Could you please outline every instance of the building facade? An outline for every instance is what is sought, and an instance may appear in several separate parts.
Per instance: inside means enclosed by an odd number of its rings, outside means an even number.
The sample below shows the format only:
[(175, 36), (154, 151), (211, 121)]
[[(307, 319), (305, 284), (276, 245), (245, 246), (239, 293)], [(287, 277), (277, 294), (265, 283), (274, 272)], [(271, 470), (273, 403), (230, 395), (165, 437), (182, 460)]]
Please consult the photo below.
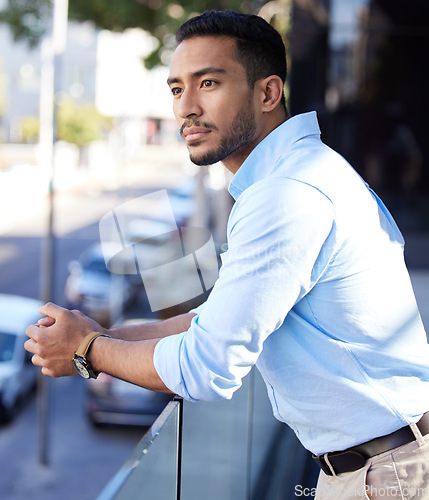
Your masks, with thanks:
[(429, 265), (429, 247), (427, 235), (429, 231), (429, 146), (426, 136), (428, 128), (426, 124), (429, 107), (426, 97), (426, 76), (429, 72), (429, 3), (425, 0), (312, 0), (295, 0), (293, 6), (293, 25), (290, 37), (290, 106), (292, 114), (315, 109), (318, 113), (324, 141), (345, 156), (372, 187), (381, 195), (398, 222), (401, 229), (411, 241), (416, 234), (422, 236), (419, 241), (422, 245), (418, 254), (407, 255), (415, 265)]

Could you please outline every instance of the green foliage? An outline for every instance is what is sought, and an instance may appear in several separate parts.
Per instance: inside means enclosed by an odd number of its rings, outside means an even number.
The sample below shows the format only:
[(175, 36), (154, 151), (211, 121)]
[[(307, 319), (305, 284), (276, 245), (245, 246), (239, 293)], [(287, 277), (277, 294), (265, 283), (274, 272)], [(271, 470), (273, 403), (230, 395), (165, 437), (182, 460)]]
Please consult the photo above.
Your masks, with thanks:
[[(231, 9), (249, 13), (257, 11), (266, 2), (261, 0), (231, 0), (183, 0), (179, 1), (148, 0), (83, 0), (69, 0), (69, 19), (79, 21), (91, 21), (99, 28), (114, 31), (123, 31), (128, 28), (139, 27), (149, 32), (159, 40), (159, 46), (146, 60), (145, 64), (149, 68), (162, 61), (164, 50), (166, 46), (168, 51), (168, 36), (175, 32), (180, 24), (190, 17), (209, 9)], [(0, 22), (5, 22), (9, 24), (16, 39), (25, 39), (32, 45), (36, 44), (48, 27), (50, 22), (52, 4), (51, 0), (7, 0), (7, 5), (0, 13)]]
[(57, 138), (76, 145), (80, 148), (91, 142), (102, 138), (106, 130), (112, 126), (112, 120), (100, 114), (93, 105), (88, 104), (78, 105), (70, 99), (66, 99), (58, 108), (57, 121)]
[[(76, 145), (80, 148), (95, 140), (102, 139), (108, 129), (112, 127), (112, 119), (104, 116), (99, 113), (93, 105), (89, 104), (76, 104), (72, 99), (67, 99), (58, 107), (57, 118), (57, 139)], [(22, 140), (23, 143), (37, 143), (39, 138), (40, 124), (39, 117), (35, 116), (26, 116), (20, 120)]]
[[(77, 21), (92, 21), (97, 28), (120, 32), (128, 28), (138, 27), (147, 31), (158, 40), (158, 47), (144, 59), (145, 66), (149, 69), (160, 63), (166, 63), (168, 55), (172, 47), (172, 35), (184, 21), (206, 10), (215, 9), (231, 9), (246, 13), (258, 13), (263, 6), (267, 15), (262, 16), (271, 20), (273, 24), (284, 36), (290, 27), (289, 16), (292, 0), (207, 0), (173, 0), (169, 1), (161, 0), (89, 0), (69, 0), (69, 19)], [(7, 5), (0, 13), (0, 22), (5, 22), (9, 24), (16, 39), (24, 39), (31, 45), (35, 45), (46, 30), (50, 23), (53, 0), (7, 0)]]
[(40, 126), (39, 118), (35, 116), (27, 116), (21, 119), (21, 127), (22, 143), (37, 143), (39, 138), (39, 134)]
[(250, 3), (242, 0), (209, 0), (205, 1), (191, 0), (186, 0), (166, 2), (162, 0), (110, 0), (107, 9), (104, 0), (73, 0), (70, 5), (69, 15), (71, 19), (84, 20), (92, 20), (98, 27), (114, 31), (121, 31), (130, 27), (139, 27), (151, 33), (158, 41), (158, 47), (145, 60), (145, 66), (149, 69), (157, 64), (165, 61), (163, 55), (169, 48), (169, 35), (175, 32), (180, 25), (190, 17), (209, 9), (223, 9), (228, 8), (247, 12), (251, 11)]
[(9, 24), (15, 39), (20, 40), (25, 39), (31, 47), (37, 44), (49, 25), (51, 13), (51, 0), (8, 0), (7, 5), (0, 13), (0, 21)]
[(92, 20), (97, 26), (114, 31), (121, 31), (130, 27), (139, 27), (152, 33), (163, 30), (164, 34), (174, 32), (178, 25), (185, 20), (192, 14), (209, 9), (222, 9), (229, 8), (237, 10), (249, 10), (250, 6), (241, 0), (208, 0), (204, 1), (194, 0), (186, 0), (166, 2), (162, 0), (111, 0), (107, 3), (103, 0), (71, 0), (69, 10), (70, 19), (82, 20)]

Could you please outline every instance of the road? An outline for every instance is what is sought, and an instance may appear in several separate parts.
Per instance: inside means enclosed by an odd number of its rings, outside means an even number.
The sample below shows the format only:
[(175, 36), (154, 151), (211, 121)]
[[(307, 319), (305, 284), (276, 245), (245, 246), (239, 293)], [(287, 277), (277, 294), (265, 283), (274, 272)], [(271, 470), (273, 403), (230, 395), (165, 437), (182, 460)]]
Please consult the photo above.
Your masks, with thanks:
[(84, 379), (73, 378), (49, 380), (50, 406), (50, 419), (48, 449), (48, 466), (41, 466), (39, 462), (39, 452), (37, 406), (35, 397), (30, 398), (17, 417), (11, 424), (0, 427), (0, 461), (1, 465), (0, 484), (0, 498), (7, 500), (19, 500), (38, 499), (51, 500), (80, 498), (89, 500), (96, 498), (107, 482), (125, 461), (144, 433), (144, 429), (132, 428), (121, 429), (117, 428), (93, 429), (86, 420), (83, 411)]
[[(94, 429), (86, 420), (83, 409), (85, 381), (79, 377), (49, 380), (49, 399), (48, 466), (41, 466), (39, 462), (39, 443), (37, 401), (35, 396), (30, 397), (14, 421), (6, 425), (0, 425), (0, 499), (5, 500), (41, 500), (94, 499), (129, 456), (144, 433), (144, 428), (116, 428)], [(142, 174), (129, 169), (123, 177), (124, 183), (113, 186), (96, 184), (76, 186), (72, 189), (59, 192), (55, 199), (55, 209), (54, 276), (52, 300), (61, 305), (65, 305), (63, 292), (68, 262), (76, 258), (93, 242), (99, 240), (98, 223), (101, 216), (125, 201), (160, 188), (170, 187), (183, 178), (183, 172), (175, 169), (174, 163), (156, 164), (157, 170), (146, 168)], [(16, 198), (10, 197), (7, 205), (0, 205), (0, 293), (13, 293), (35, 298), (39, 298), (41, 256), (46, 230), (46, 202), (36, 191), (33, 197), (30, 189), (20, 199), (18, 186)]]
[[(86, 420), (83, 410), (85, 381), (77, 377), (67, 379), (49, 380), (50, 412), (48, 440), (48, 467), (40, 467), (39, 462), (39, 446), (37, 408), (36, 397), (31, 397), (16, 420), (0, 427), (0, 460), (2, 472), (0, 476), (0, 498), (9, 500), (29, 499), (63, 499), (80, 497), (86, 499), (93, 499), (127, 458), (143, 434), (144, 429), (123, 429), (107, 428), (103, 430), (94, 430)], [(67, 273), (67, 263), (79, 256), (82, 251), (98, 238), (98, 218), (117, 202), (117, 195), (99, 194), (95, 197), (68, 193), (61, 201), (59, 216), (63, 219), (60, 224), (63, 230), (55, 240), (55, 255), (53, 301), (64, 305), (63, 289)], [(14, 293), (37, 298), (39, 293), (39, 278), (41, 253), (43, 242), (41, 237), (44, 221), (42, 217), (34, 217), (0, 237), (0, 293)], [(76, 477), (76, 462), (84, 473), (90, 469), (91, 473)], [(37, 474), (40, 491), (35, 491), (31, 480)], [(81, 224), (79, 229), (64, 229)]]

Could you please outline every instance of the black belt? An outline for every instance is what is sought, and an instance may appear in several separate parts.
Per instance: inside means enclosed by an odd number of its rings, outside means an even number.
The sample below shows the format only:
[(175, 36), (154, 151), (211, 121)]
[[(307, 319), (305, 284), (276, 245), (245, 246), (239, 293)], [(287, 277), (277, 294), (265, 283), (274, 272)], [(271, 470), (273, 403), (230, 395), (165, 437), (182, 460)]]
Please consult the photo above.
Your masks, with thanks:
[[(376, 438), (360, 445), (349, 448), (349, 449), (337, 452), (331, 452), (324, 455), (318, 456), (313, 455), (313, 458), (324, 472), (329, 476), (355, 471), (363, 467), (368, 459), (380, 454), (411, 442), (416, 439), (410, 427), (406, 426), (388, 435)], [(416, 425), (423, 436), (429, 433), (429, 412), (424, 414)]]

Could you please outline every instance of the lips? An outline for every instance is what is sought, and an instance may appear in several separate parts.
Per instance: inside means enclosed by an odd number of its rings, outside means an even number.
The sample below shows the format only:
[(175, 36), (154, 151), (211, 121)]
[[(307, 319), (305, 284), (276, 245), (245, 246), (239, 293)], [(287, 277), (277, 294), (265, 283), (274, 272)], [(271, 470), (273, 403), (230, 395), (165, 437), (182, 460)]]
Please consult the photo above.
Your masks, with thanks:
[(183, 132), (183, 136), (187, 143), (191, 143), (197, 141), (199, 141), (207, 136), (211, 131), (210, 129), (201, 127), (188, 127), (190, 128), (185, 128)]

